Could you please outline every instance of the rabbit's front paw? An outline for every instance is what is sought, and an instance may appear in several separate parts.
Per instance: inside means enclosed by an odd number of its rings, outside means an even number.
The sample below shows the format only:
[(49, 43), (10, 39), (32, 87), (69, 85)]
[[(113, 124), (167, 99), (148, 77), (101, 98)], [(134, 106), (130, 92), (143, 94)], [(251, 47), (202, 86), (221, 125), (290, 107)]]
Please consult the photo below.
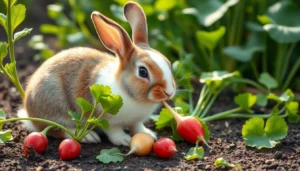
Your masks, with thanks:
[(115, 145), (121, 146), (120, 145), (126, 146), (130, 146), (129, 145), (131, 138), (129, 135), (124, 132), (122, 133), (116, 133), (110, 136), (108, 136), (109, 140)]
[(150, 135), (155, 139), (157, 139), (157, 137), (156, 133), (149, 129), (144, 126), (145, 125), (141, 123), (137, 123), (139, 124), (134, 125), (132, 129), (132, 134), (135, 134), (139, 132), (143, 132), (148, 134)]

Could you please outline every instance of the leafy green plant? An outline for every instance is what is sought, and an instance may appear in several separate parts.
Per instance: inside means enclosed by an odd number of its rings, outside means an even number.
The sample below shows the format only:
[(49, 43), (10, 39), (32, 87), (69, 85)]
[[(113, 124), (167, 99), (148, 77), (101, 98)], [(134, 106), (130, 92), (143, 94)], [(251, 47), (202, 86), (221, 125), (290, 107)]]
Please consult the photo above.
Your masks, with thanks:
[[(2, 13), (0, 13), (0, 24), (4, 29), (7, 35), (7, 42), (0, 42), (0, 72), (6, 75), (7, 78), (12, 82), (19, 92), (22, 98), (24, 98), (25, 94), (23, 89), (20, 83), (19, 78), (17, 73), (15, 56), (14, 45), (16, 41), (27, 35), (32, 31), (31, 27), (30, 29), (26, 28), (21, 31), (17, 32), (15, 32), (16, 28), (24, 21), (25, 17), (26, 9), (24, 5), (20, 4), (16, 4), (16, 0), (4, 0), (4, 3), (7, 11), (6, 15)], [(9, 53), (10, 58), (10, 62), (6, 63), (5, 65), (3, 64), (4, 60), (8, 53)]]
[(106, 164), (112, 162), (114, 163), (121, 162), (124, 160), (124, 154), (122, 154), (120, 150), (117, 148), (113, 148), (109, 149), (103, 149), (101, 150), (99, 155), (95, 158), (97, 159), (101, 162)]
[(273, 147), (280, 142), (280, 140), (286, 137), (288, 129), (288, 127), (283, 118), (282, 118), (278, 116), (272, 116), (267, 120), (266, 124), (264, 124), (264, 120), (261, 118), (252, 118), (247, 121), (243, 127), (242, 132), (243, 137), (247, 146), (255, 147), (259, 149), (264, 148), (271, 148)]
[[(96, 127), (99, 127), (105, 129), (109, 129), (109, 124), (107, 120), (103, 118), (104, 113), (108, 113), (114, 115), (116, 115), (123, 104), (122, 98), (118, 95), (112, 94), (110, 87), (97, 84), (90, 86), (91, 93), (95, 101), (95, 105), (89, 102), (82, 98), (77, 98), (76, 101), (77, 105), (81, 108), (81, 114), (71, 111), (68, 112), (74, 122), (76, 122), (76, 128), (75, 132), (73, 132), (67, 128), (59, 124), (49, 120), (38, 118), (14, 118), (6, 119), (6, 116), (3, 110), (0, 110), (0, 129), (2, 129), (3, 124), (10, 122), (22, 120), (29, 120), (47, 123), (52, 127), (56, 127), (67, 133), (71, 136), (78, 141), (80, 141), (89, 133)], [(11, 140), (11, 131), (7, 130), (9, 131), (0, 132), (0, 138), (2, 143)], [(96, 117), (96, 109), (101, 106), (102, 110), (100, 114)], [(89, 115), (86, 122), (84, 116), (87, 112)]]

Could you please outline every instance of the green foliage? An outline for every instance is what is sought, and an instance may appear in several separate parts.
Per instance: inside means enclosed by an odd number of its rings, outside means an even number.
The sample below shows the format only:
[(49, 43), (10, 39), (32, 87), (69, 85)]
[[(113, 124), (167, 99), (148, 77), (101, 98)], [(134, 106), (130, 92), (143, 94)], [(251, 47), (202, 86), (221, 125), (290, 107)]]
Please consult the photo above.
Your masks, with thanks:
[(104, 119), (100, 120), (94, 117), (87, 120), (88, 123), (91, 123), (99, 127), (99, 128), (108, 129), (109, 129), (109, 123), (107, 119)]
[(13, 138), (11, 132), (13, 131), (9, 130), (5, 130), (7, 131), (0, 131), (0, 144), (4, 143), (8, 141), (11, 141)]
[(101, 162), (106, 164), (111, 162), (113, 163), (122, 162), (124, 159), (124, 155), (122, 154), (121, 153), (119, 149), (115, 148), (110, 148), (112, 149), (103, 149), (101, 150), (99, 155), (95, 158)]
[(219, 158), (217, 158), (214, 163), (215, 168), (216, 167), (220, 167), (222, 166), (230, 168), (234, 168), (236, 170), (240, 170), (242, 169), (241, 165), (237, 164), (237, 165), (230, 163), (223, 158), (221, 157)]
[(11, 18), (12, 22), (11, 24), (12, 28), (12, 32), (24, 21), (25, 17), (26, 10), (25, 6), (21, 4), (17, 4), (17, 5), (11, 7), (11, 11), (12, 13)]
[(193, 147), (193, 149), (192, 147), (184, 157), (185, 160), (193, 160), (197, 159), (202, 160), (204, 157), (205, 152), (204, 151), (203, 147)]
[(77, 105), (80, 107), (82, 112), (84, 113), (89, 112), (93, 110), (93, 105), (89, 102), (86, 100), (82, 98), (77, 98), (76, 101)]
[(238, 107), (240, 107), (245, 110), (248, 111), (249, 111), (252, 106), (256, 103), (257, 98), (256, 96), (249, 93), (245, 93), (237, 95), (234, 99), (234, 102), (240, 106)]
[(21, 38), (29, 34), (31, 34), (29, 33), (33, 30), (31, 28), (29, 29), (26, 28), (21, 31), (15, 33), (13, 38), (15, 42), (16, 41), (19, 40)]
[(199, 43), (203, 45), (207, 48), (211, 50), (215, 49), (215, 48), (217, 44), (224, 35), (226, 31), (226, 28), (223, 26), (220, 27), (220, 28), (216, 30), (211, 32), (201, 31), (196, 32), (196, 35), (198, 42)]
[(265, 126), (264, 121), (262, 118), (252, 118), (247, 121), (243, 127), (242, 131), (242, 135), (244, 139), (247, 146), (255, 147), (259, 149), (264, 148), (271, 148), (278, 144), (281, 139), (285, 138), (286, 134), (287, 136), (288, 127), (284, 120), (284, 119), (278, 116), (271, 116), (267, 121)]
[(262, 73), (260, 76), (258, 81), (269, 89), (273, 89), (277, 87), (278, 86), (278, 82), (268, 73)]

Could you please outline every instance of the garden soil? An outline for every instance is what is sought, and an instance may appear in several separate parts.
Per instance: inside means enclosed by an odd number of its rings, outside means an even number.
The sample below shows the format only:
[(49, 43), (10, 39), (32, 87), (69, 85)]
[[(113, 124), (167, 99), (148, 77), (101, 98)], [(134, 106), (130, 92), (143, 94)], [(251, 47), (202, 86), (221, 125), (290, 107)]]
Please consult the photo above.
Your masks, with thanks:
[[(29, 132), (22, 126), (21, 122), (16, 122), (5, 124), (3, 129), (11, 129), (13, 134), (14, 139), (4, 144), (0, 144), (0, 171), (5, 170), (102, 170), (231, 170), (223, 167), (219, 168), (214, 167), (214, 162), (217, 158), (222, 157), (231, 163), (236, 164), (240, 164), (243, 170), (300, 170), (300, 124), (289, 124), (289, 129), (287, 137), (273, 149), (263, 149), (259, 150), (254, 148), (246, 147), (241, 134), (242, 125), (246, 122), (242, 119), (232, 119), (228, 120), (223, 120), (207, 123), (211, 132), (211, 137), (208, 143), (211, 147), (210, 149), (204, 145), (205, 155), (204, 160), (186, 161), (183, 157), (193, 145), (186, 142), (176, 142), (178, 152), (171, 159), (158, 159), (153, 152), (149, 156), (139, 157), (133, 155), (126, 157), (123, 162), (106, 164), (101, 163), (95, 158), (99, 154), (101, 149), (116, 147), (108, 141), (106, 137), (102, 136), (102, 142), (98, 144), (82, 144), (82, 151), (80, 157), (71, 161), (62, 161), (59, 159), (58, 148), (60, 140), (53, 139), (49, 138), (49, 147), (44, 155), (26, 156), (23, 150), (23, 143), (24, 139)], [(26, 81), (42, 62), (33, 61), (33, 57), (36, 52), (27, 47), (28, 38), (16, 44), (16, 53), (18, 65), (18, 73), (21, 79), (22, 84), (26, 87)], [(0, 108), (5, 110), (9, 118), (16, 117), (16, 113), (22, 102), (21, 98), (16, 90), (3, 74), (0, 74)], [(217, 113), (234, 107), (233, 100), (233, 95), (230, 91), (222, 94), (217, 100), (210, 113)], [(170, 130), (156, 130), (152, 121), (149, 121), (146, 125), (157, 132), (159, 137), (170, 137), (171, 133)], [(123, 153), (128, 152), (129, 147), (119, 147)], [(258, 112), (267, 112), (269, 109), (257, 108)], [(35, 22), (35, 30), (38, 30), (38, 26)], [(51, 37), (46, 40), (51, 43)], [(46, 22), (42, 20), (39, 22)], [(196, 92), (195, 95), (200, 94)]]

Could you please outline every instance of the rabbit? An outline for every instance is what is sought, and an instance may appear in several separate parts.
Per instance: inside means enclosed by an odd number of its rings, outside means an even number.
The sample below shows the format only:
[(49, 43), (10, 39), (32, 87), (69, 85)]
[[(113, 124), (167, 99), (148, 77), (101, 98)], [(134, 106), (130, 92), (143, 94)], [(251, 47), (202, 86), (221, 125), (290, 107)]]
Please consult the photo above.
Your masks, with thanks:
[[(152, 131), (144, 126), (144, 122), (148, 120), (153, 112), (159, 105), (162, 100), (170, 99), (174, 96), (176, 89), (174, 78), (172, 74), (170, 61), (159, 52), (151, 48), (148, 43), (148, 34), (146, 18), (141, 6), (134, 2), (127, 2), (124, 7), (124, 14), (132, 29), (132, 41), (125, 30), (118, 24), (97, 11), (92, 12), (91, 17), (99, 38), (105, 47), (116, 55), (105, 53), (91, 48), (81, 47), (77, 47), (62, 51), (58, 53), (43, 63), (35, 72), (29, 80), (26, 87), (23, 108), (18, 111), (18, 117), (34, 117), (47, 119), (63, 125), (71, 130), (75, 130), (75, 124), (67, 113), (69, 109), (80, 113), (81, 112), (75, 101), (77, 97), (82, 97), (93, 103), (93, 99), (88, 87), (94, 84), (100, 84), (110, 86), (113, 93), (121, 96), (123, 100), (123, 105), (117, 115), (104, 114), (110, 125), (109, 130), (102, 130), (107, 136), (111, 143), (118, 145), (128, 146), (132, 137), (123, 130), (128, 129), (132, 135), (138, 132), (144, 132), (149, 134), (156, 139), (156, 134)], [(24, 121), (27, 128), (33, 131), (40, 131), (49, 125), (41, 122), (29, 121)], [(101, 141), (99, 136), (96, 132), (92, 131), (83, 138), (82, 143), (98, 143)], [(56, 138), (71, 138), (68, 134), (58, 129), (51, 129), (47, 134)]]

